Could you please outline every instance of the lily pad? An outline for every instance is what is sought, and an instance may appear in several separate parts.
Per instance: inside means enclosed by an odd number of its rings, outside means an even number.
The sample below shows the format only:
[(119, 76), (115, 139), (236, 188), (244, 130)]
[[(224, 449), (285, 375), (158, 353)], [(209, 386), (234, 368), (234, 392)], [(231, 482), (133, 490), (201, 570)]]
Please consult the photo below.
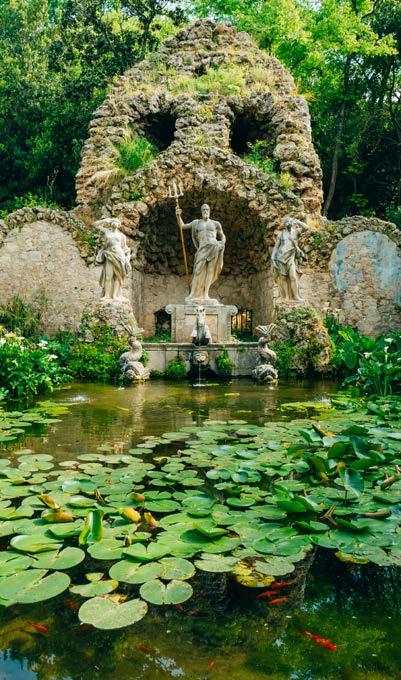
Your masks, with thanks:
[(170, 581), (167, 585), (163, 584), (160, 580), (157, 579), (143, 584), (140, 589), (140, 594), (144, 599), (153, 604), (160, 605), (172, 605), (179, 604), (186, 601), (192, 596), (193, 590), (190, 584), (185, 581), (175, 580)]
[(68, 588), (70, 581), (69, 575), (59, 572), (55, 572), (46, 577), (47, 570), (43, 569), (29, 569), (26, 571), (20, 572), (12, 576), (6, 578), (0, 582), (0, 598), (6, 600), (7, 604), (22, 603), (31, 603), (40, 602), (49, 599), (58, 595)]
[(78, 615), (82, 623), (88, 624), (100, 629), (117, 629), (131, 625), (142, 619), (146, 614), (148, 610), (148, 605), (142, 599), (135, 599), (121, 604), (113, 601), (105, 597), (95, 597), (86, 601), (79, 610)]
[(142, 584), (149, 580), (154, 580), (161, 576), (164, 570), (164, 568), (162, 564), (158, 562), (150, 562), (143, 564), (130, 560), (122, 560), (112, 566), (109, 573), (111, 578), (116, 579), (122, 582), (132, 584)]

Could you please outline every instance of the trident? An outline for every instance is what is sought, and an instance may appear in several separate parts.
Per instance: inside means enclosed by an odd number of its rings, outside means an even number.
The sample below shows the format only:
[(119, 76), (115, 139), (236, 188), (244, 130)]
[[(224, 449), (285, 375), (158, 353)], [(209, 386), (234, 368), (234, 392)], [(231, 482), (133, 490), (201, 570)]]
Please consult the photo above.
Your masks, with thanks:
[[(184, 262), (184, 266), (188, 290), (190, 290), (190, 286), (186, 251), (183, 230), (182, 225), (182, 221), (179, 214), (177, 217), (177, 221), (179, 229), (181, 241), (182, 250)], [(171, 185), (169, 187), (169, 197), (175, 199), (176, 203), (176, 208), (180, 209), (179, 202), (179, 198), (184, 195), (182, 183), (180, 181), (178, 184), (173, 180)]]

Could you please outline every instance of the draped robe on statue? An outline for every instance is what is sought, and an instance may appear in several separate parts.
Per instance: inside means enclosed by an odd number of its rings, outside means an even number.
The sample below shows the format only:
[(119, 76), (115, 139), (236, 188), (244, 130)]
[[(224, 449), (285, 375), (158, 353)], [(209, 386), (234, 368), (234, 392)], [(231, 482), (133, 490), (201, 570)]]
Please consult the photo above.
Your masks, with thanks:
[(192, 229), (192, 239), (196, 249), (191, 286), (189, 297), (194, 300), (207, 300), (209, 288), (217, 279), (223, 267), (224, 247), (222, 248), (222, 241), (217, 240), (211, 232), (203, 232), (200, 240), (197, 231), (198, 223), (203, 220), (195, 220), (191, 223)]

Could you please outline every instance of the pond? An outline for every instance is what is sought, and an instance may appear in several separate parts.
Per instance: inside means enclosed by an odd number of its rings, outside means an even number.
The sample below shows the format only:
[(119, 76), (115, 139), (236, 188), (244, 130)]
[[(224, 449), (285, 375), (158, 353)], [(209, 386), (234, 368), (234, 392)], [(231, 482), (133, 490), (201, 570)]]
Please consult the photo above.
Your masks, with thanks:
[[(401, 676), (400, 597), (396, 571), (368, 565), (349, 565), (319, 554), (315, 561), (304, 565), (305, 577), (294, 601), (275, 606), (266, 599), (257, 599), (255, 589), (240, 587), (228, 592), (219, 580), (204, 578), (202, 591), (190, 606), (153, 607), (144, 619), (130, 627), (108, 631), (98, 630), (79, 622), (74, 599), (66, 591), (57, 598), (31, 605), (16, 604), (1, 611), (0, 644), (1, 653), (0, 674), (1, 680), (78, 680), (82, 679), (157, 680), (165, 678), (255, 680), (388, 680)], [(284, 384), (271, 389), (243, 380), (197, 388), (187, 384), (169, 384), (163, 381), (127, 388), (76, 383), (54, 393), (51, 400), (67, 403), (70, 411), (59, 417), (59, 422), (36, 426), (16, 442), (2, 447), (2, 457), (27, 448), (39, 453), (51, 453), (58, 462), (74, 460), (78, 455), (96, 453), (99, 446), (125, 453), (139, 443), (143, 437), (174, 431), (206, 421), (245, 421), (256, 425), (301, 416), (297, 409), (281, 411), (280, 404), (310, 400), (323, 401), (337, 390), (335, 384), (321, 381)], [(333, 642), (337, 649), (331, 649), (308, 636), (307, 632)]]

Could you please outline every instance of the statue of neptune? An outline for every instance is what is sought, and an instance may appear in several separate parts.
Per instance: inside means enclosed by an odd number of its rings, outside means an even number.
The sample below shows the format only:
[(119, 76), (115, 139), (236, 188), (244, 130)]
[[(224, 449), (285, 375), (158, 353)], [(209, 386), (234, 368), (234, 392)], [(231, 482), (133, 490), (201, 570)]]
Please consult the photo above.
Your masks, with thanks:
[(201, 213), (202, 217), (185, 225), (181, 217), (181, 209), (177, 206), (176, 211), (177, 219), (181, 229), (192, 229), (192, 239), (196, 248), (195, 258), (190, 292), (185, 302), (191, 304), (212, 304), (216, 305), (220, 304), (218, 300), (209, 298), (209, 291), (210, 287), (217, 279), (222, 269), (225, 244), (226, 239), (220, 223), (210, 219), (210, 210), (209, 205), (205, 204), (201, 206)]

